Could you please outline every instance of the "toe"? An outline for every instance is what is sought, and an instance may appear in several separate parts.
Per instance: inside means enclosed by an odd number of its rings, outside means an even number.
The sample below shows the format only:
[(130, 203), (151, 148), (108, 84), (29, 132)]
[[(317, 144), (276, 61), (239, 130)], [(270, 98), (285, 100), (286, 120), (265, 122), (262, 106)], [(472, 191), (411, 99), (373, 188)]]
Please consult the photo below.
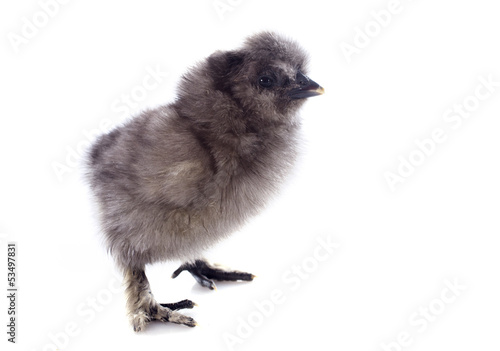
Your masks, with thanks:
[(188, 299), (173, 303), (169, 303), (159, 304), (163, 307), (165, 307), (171, 310), (188, 309), (190, 309), (197, 305), (197, 304), (190, 300), (186, 300)]
[(151, 320), (150, 316), (146, 313), (142, 311), (140, 311), (132, 316), (131, 319), (131, 323), (135, 332), (140, 332), (144, 330), (146, 326)]
[(178, 269), (173, 272), (171, 278), (173, 278), (173, 279), (177, 277), (180, 273), (187, 269), (187, 267), (184, 263), (183, 265), (181, 265)]
[(192, 318), (184, 315), (178, 312), (166, 310), (166, 314), (163, 315), (160, 319), (160, 320), (164, 322), (168, 322), (185, 325), (191, 327), (193, 327), (197, 325), (196, 321)]
[(198, 283), (202, 286), (210, 289), (211, 290), (216, 290), (216, 286), (214, 282), (210, 279), (209, 279), (205, 276), (201, 274), (193, 274), (193, 276)]

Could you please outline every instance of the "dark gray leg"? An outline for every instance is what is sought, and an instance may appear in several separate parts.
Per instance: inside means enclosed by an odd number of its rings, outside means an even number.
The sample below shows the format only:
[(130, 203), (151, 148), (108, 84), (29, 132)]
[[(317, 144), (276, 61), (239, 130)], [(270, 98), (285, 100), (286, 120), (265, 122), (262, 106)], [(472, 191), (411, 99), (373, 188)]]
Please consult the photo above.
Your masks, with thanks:
[(199, 284), (212, 290), (217, 289), (213, 280), (222, 281), (251, 281), (256, 277), (252, 274), (238, 271), (229, 270), (219, 267), (210, 264), (204, 260), (197, 260), (192, 263), (185, 263), (178, 268), (172, 275), (172, 278), (176, 278), (182, 271), (187, 270), (195, 279)]

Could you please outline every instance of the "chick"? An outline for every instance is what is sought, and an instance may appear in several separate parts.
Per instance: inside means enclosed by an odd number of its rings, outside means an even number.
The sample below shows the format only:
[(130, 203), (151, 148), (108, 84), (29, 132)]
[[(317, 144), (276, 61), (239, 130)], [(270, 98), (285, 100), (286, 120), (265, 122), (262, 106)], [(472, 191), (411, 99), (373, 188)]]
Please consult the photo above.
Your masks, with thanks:
[(189, 300), (160, 305), (153, 297), (145, 271), (145, 265), (168, 260), (180, 260), (185, 263), (174, 272), (173, 278), (187, 269), (202, 286), (215, 289), (214, 280), (253, 280), (252, 274), (224, 269), (210, 264), (202, 258), (204, 251), (239, 228), (262, 209), (266, 202), (278, 189), (296, 158), (300, 121), (297, 113), (305, 98), (322, 94), (324, 89), (306, 76), (307, 56), (297, 43), (271, 32), (265, 32), (249, 37), (240, 49), (229, 51), (218, 51), (190, 69), (181, 79), (176, 100), (161, 107), (143, 112), (125, 124), (100, 137), (90, 149), (87, 160), (89, 182), (99, 208), (101, 225), (109, 251), (124, 274), (128, 312), (134, 331), (141, 331), (152, 320), (195, 326), (196, 321), (176, 311), (183, 308), (192, 308), (195, 304)]

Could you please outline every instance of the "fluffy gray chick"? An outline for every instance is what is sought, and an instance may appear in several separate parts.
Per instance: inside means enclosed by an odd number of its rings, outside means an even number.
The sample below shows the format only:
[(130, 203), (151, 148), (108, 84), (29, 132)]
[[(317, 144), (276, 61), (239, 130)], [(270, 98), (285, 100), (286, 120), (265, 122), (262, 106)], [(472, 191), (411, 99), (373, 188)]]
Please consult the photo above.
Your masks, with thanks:
[(322, 88), (306, 76), (306, 53), (294, 42), (270, 32), (264, 32), (248, 38), (240, 49), (232, 51), (217, 51), (187, 72), (179, 83), (177, 99), (172, 103), (143, 112), (125, 124), (100, 137), (90, 150), (88, 157), (88, 179), (99, 206), (102, 227), (109, 250), (124, 274), (126, 287), (128, 313), (135, 331), (143, 330), (147, 323), (153, 320), (196, 326), (194, 320), (175, 311), (182, 308), (193, 308), (194, 302), (186, 300), (171, 304), (158, 304), (153, 296), (145, 273), (145, 266), (159, 261), (180, 260), (185, 263), (174, 273), (174, 277), (184, 270), (188, 270), (200, 284), (211, 289), (216, 288), (212, 280), (253, 280), (253, 274), (226, 270), (209, 264), (201, 258), (205, 250), (237, 229), (262, 208), (271, 195), (275, 193), (296, 158), (297, 139), (300, 123), (297, 113), (305, 98), (324, 93)]

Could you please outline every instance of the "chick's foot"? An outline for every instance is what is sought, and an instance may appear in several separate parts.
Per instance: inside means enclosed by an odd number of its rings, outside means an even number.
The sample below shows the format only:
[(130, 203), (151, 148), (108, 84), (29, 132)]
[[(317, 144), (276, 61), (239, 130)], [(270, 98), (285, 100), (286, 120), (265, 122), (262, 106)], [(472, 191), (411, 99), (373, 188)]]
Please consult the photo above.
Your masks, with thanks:
[(149, 282), (146, 276), (144, 268), (130, 268), (125, 271), (125, 282), (127, 298), (127, 308), (130, 320), (133, 327), (134, 331), (138, 332), (143, 331), (148, 323), (155, 320), (163, 322), (168, 322), (185, 325), (191, 327), (197, 326), (195, 320), (176, 311), (176, 310), (193, 307), (197, 304), (189, 300), (183, 300), (175, 303), (163, 304), (159, 304), (155, 299), (151, 291)]
[(166, 304), (159, 304), (153, 303), (148, 306), (141, 306), (135, 310), (133, 314), (130, 317), (134, 331), (138, 332), (143, 331), (148, 323), (155, 320), (163, 322), (168, 322), (185, 325), (189, 327), (193, 327), (197, 325), (196, 321), (192, 318), (175, 311), (176, 309), (191, 308), (196, 305), (191, 300), (184, 300), (176, 303)]
[(191, 263), (185, 263), (182, 265), (172, 274), (172, 278), (176, 278), (180, 273), (186, 270), (192, 275), (199, 284), (212, 290), (216, 289), (216, 286), (213, 280), (220, 281), (252, 281), (255, 277), (254, 275), (249, 273), (231, 270), (216, 265), (212, 265), (203, 260), (197, 260)]

